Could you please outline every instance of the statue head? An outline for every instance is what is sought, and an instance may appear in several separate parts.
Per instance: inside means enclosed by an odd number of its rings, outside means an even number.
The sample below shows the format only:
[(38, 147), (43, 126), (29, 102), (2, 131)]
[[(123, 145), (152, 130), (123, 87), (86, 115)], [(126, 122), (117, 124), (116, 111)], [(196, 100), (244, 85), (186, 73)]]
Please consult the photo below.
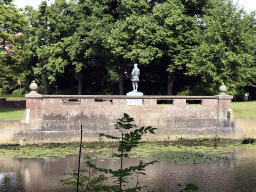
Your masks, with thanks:
[(137, 68), (137, 64), (134, 64), (134, 67)]

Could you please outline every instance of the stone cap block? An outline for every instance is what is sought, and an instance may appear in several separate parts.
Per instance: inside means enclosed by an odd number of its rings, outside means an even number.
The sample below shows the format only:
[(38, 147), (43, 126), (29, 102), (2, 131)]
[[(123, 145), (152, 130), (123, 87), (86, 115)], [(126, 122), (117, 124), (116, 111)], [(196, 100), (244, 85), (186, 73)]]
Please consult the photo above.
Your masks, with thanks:
[(233, 96), (225, 94), (226, 93), (222, 94), (222, 93), (218, 95), (214, 95), (217, 97), (218, 97), (219, 100), (232, 100), (233, 98)]
[(42, 95), (42, 98), (69, 98), (92, 99), (189, 99), (193, 100), (210, 99), (217, 99), (219, 98), (218, 94), (217, 96), (165, 96), (153, 95), (135, 96), (117, 95)]
[(31, 91), (30, 93), (25, 95), (25, 98), (33, 98), (37, 99), (42, 98), (42, 95), (38, 93), (35, 91)]

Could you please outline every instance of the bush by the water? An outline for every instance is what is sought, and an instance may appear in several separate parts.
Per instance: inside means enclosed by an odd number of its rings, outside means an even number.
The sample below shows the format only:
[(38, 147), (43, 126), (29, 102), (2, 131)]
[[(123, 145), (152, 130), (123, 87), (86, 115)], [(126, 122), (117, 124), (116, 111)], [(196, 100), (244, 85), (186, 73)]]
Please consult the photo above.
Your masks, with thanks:
[(254, 143), (255, 140), (250, 138), (248, 139), (244, 139), (242, 142), (242, 144), (250, 144)]

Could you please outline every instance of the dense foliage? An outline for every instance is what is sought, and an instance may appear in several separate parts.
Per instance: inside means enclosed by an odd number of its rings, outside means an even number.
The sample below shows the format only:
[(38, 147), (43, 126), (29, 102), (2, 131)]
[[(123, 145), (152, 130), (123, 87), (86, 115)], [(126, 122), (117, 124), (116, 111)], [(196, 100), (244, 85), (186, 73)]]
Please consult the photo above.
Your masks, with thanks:
[(238, 10), (238, 5), (233, 5), (231, 1), (226, 1), (224, 5), (221, 1), (215, 1), (214, 9), (206, 7), (204, 8), (208, 14), (203, 16), (200, 22), (203, 22), (203, 26), (199, 27), (199, 32), (197, 38), (201, 41), (200, 45), (194, 48), (193, 54), (194, 54), (192, 62), (188, 66), (189, 69), (187, 74), (192, 75), (198, 75), (202, 76), (202, 80), (212, 91), (216, 90), (223, 81), (227, 87), (228, 94), (234, 95), (246, 86), (251, 86), (255, 87), (256, 68), (255, 61), (255, 25), (255, 12), (248, 15), (242, 10)]
[[(30, 5), (23, 9), (23, 17), (9, 1), (2, 1), (1, 6), (4, 11), (1, 18), (2, 25), (10, 31), (4, 31), (2, 26), (0, 34), (2, 46), (6, 42), (13, 42), (14, 50), (11, 57), (1, 56), (0, 71), (1, 85), (6, 84), (9, 91), (13, 91), (18, 77), (21, 78), (27, 88), (34, 78), (39, 85), (39, 93), (50, 94), (55, 93), (55, 86), (58, 86), (58, 94), (124, 94), (132, 90), (130, 76), (124, 73), (131, 73), (134, 63), (138, 63), (141, 71), (139, 90), (148, 95), (166, 94), (171, 95), (214, 95), (219, 93), (218, 88), (223, 81), (227, 88), (227, 93), (233, 95), (237, 99), (241, 98), (244, 93), (255, 86), (255, 18), (255, 12), (247, 14), (230, 0), (152, 0), (148, 1), (140, 0), (136, 1), (132, 0), (97, 0), (93, 1), (89, 0), (56, 0), (52, 5), (47, 5), (47, 1), (43, 1), (36, 11)], [(13, 30), (23, 33), (18, 36), (11, 35)]]
[(28, 47), (27, 43), (28, 41), (29, 35), (25, 29), (25, 26), (27, 26), (27, 21), (22, 14), (20, 14), (15, 6), (11, 0), (1, 0), (0, 3), (0, 62), (0, 84), (3, 86), (7, 86), (10, 84), (16, 84), (20, 77), (24, 69), (29, 56), (31, 52)]

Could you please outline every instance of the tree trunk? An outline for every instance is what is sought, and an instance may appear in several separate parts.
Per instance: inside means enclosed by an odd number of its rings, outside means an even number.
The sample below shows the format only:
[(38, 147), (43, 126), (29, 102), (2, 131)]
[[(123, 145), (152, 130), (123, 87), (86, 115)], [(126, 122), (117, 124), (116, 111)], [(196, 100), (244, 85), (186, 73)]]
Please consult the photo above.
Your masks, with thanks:
[(124, 86), (123, 88), (124, 82), (123, 84), (124, 78), (124, 67), (125, 63), (124, 65), (124, 60), (122, 57), (119, 62), (120, 62), (119, 75), (119, 95), (124, 95)]
[(44, 87), (45, 85), (44, 91), (44, 95), (48, 95), (48, 86), (49, 82), (48, 84), (47, 74), (47, 70), (45, 67), (44, 72)]
[(123, 74), (121, 70), (119, 72), (119, 95), (124, 95), (123, 81)]
[(78, 95), (82, 95), (82, 80), (83, 76), (81, 72), (81, 71), (77, 73), (78, 81)]
[(175, 79), (175, 75), (174, 77), (173, 73), (168, 72), (167, 88), (167, 95), (173, 95), (173, 86)]

